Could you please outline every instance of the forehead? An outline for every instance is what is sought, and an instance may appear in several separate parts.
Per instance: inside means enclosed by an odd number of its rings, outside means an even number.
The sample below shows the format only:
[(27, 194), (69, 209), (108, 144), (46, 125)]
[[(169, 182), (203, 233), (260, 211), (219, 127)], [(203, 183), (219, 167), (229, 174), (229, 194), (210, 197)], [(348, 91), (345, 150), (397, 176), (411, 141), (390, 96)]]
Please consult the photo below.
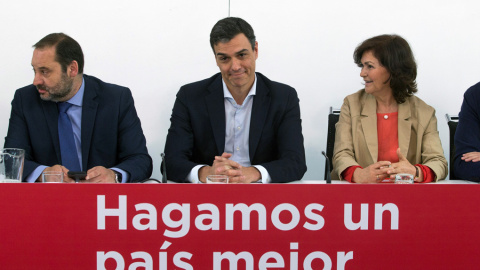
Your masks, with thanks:
[(373, 51), (369, 50), (369, 51), (364, 52), (362, 56), (361, 61), (362, 63), (369, 62), (375, 63), (379, 63), (378, 59), (374, 56)]
[(55, 53), (56, 55), (55, 48), (53, 47), (48, 47), (44, 48), (36, 48), (33, 53), (32, 62), (32, 66), (40, 68), (41, 67), (52, 67), (59, 64), (55, 59)]
[(214, 48), (215, 54), (234, 54), (238, 52), (243, 50), (247, 50), (252, 51), (252, 47), (251, 44), (247, 38), (243, 33), (240, 33), (230, 40), (231, 41), (225, 42), (218, 42), (218, 43), (214, 45)]

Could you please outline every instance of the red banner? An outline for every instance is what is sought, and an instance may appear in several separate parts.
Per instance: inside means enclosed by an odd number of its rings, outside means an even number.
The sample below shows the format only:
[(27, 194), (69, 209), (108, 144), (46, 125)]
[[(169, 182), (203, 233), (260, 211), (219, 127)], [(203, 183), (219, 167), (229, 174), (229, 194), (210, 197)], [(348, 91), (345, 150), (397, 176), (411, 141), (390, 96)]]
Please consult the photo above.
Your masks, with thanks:
[(199, 184), (0, 184), (0, 229), (2, 236), (0, 258), (0, 269), (271, 269), (477, 269), (480, 262), (480, 213), (476, 207), (480, 204), (480, 185), (390, 185), (260, 184), (241, 185)]

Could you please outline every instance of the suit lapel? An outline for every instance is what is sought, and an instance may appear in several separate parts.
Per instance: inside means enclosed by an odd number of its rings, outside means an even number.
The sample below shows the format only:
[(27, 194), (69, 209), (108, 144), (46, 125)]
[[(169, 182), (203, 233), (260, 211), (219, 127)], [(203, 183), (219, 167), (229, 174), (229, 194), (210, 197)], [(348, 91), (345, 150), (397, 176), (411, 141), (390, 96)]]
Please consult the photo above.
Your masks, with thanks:
[(82, 165), (84, 169), (88, 167), (88, 159), (94, 126), (98, 104), (95, 100), (97, 95), (96, 93), (98, 86), (91, 80), (86, 76), (84, 76), (85, 80), (85, 88), (83, 100), (82, 111), (81, 129)]
[(363, 134), (365, 134), (365, 138), (368, 149), (373, 162), (377, 162), (378, 156), (378, 142), (377, 125), (376, 106), (376, 102), (375, 98), (371, 95), (366, 95), (366, 98), (364, 100), (363, 108), (361, 113), (362, 117), (361, 121), (362, 125)]
[(225, 131), (226, 127), (224, 97), (223, 90), (222, 77), (218, 76), (208, 88), (209, 94), (205, 95), (205, 100), (210, 121), (213, 132), (215, 142), (217, 147), (218, 155), (220, 155), (224, 152), (225, 144)]
[(52, 139), (52, 143), (54, 147), (57, 158), (57, 162), (61, 164), (61, 159), (58, 130), (58, 108), (56, 103), (55, 102), (47, 101), (42, 101), (42, 107), (45, 118), (47, 122), (48, 129), (50, 133), (50, 138)]
[(402, 103), (404, 104), (399, 104), (398, 113), (398, 134), (399, 146), (401, 150), (401, 152), (406, 158), (408, 152), (411, 134), (411, 124), (410, 117), (411, 119), (410, 102), (408, 98), (407, 98), (406, 102)]
[(252, 107), (250, 128), (249, 141), (249, 152), (250, 160), (252, 161), (261, 137), (263, 129), (265, 125), (266, 118), (268, 113), (271, 99), (269, 95), (269, 90), (259, 75), (257, 73), (257, 78), (256, 93), (253, 99), (253, 103)]

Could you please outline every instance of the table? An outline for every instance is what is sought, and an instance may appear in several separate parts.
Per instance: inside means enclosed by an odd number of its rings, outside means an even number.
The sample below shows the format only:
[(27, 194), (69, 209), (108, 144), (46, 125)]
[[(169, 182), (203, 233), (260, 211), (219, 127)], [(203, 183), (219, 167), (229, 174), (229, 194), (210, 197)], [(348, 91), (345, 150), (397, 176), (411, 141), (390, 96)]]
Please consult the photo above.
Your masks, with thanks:
[(214, 184), (0, 184), (0, 201), (2, 206), (0, 228), (2, 235), (0, 258), (1, 269), (233, 269), (237, 264), (239, 269), (476, 269), (480, 263), (480, 231), (477, 226), (480, 221), (480, 186), (475, 184), (447, 184), (455, 181), (432, 184), (399, 185), (391, 184), (317, 184), (312, 181), (301, 181), (308, 184), (228, 185)]

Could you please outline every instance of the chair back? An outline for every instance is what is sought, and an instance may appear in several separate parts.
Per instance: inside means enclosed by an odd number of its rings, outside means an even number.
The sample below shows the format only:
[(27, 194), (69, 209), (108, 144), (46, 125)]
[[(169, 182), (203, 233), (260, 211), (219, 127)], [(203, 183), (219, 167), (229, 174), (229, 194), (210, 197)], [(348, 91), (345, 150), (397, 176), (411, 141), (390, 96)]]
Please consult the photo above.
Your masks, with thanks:
[[(330, 177), (329, 176), (333, 167), (332, 162), (335, 140), (335, 133), (336, 131), (335, 126), (339, 119), (340, 113), (340, 109), (333, 109), (333, 107), (330, 107), (330, 109), (328, 117), (328, 128), (327, 139), (326, 154), (328, 158), (329, 159), (325, 161), (325, 170), (324, 179), (330, 179), (326, 176)], [(328, 166), (327, 162), (331, 163)]]
[(449, 129), (449, 180), (458, 179), (455, 175), (454, 170), (454, 164), (455, 148), (454, 139), (456, 130), (458, 123), (459, 118), (457, 115), (453, 115), (445, 114), (446, 118)]
[(160, 168), (160, 170), (162, 174), (162, 181), (160, 182), (164, 183), (167, 183), (167, 177), (166, 166), (165, 155), (162, 151), (161, 156), (162, 160)]

